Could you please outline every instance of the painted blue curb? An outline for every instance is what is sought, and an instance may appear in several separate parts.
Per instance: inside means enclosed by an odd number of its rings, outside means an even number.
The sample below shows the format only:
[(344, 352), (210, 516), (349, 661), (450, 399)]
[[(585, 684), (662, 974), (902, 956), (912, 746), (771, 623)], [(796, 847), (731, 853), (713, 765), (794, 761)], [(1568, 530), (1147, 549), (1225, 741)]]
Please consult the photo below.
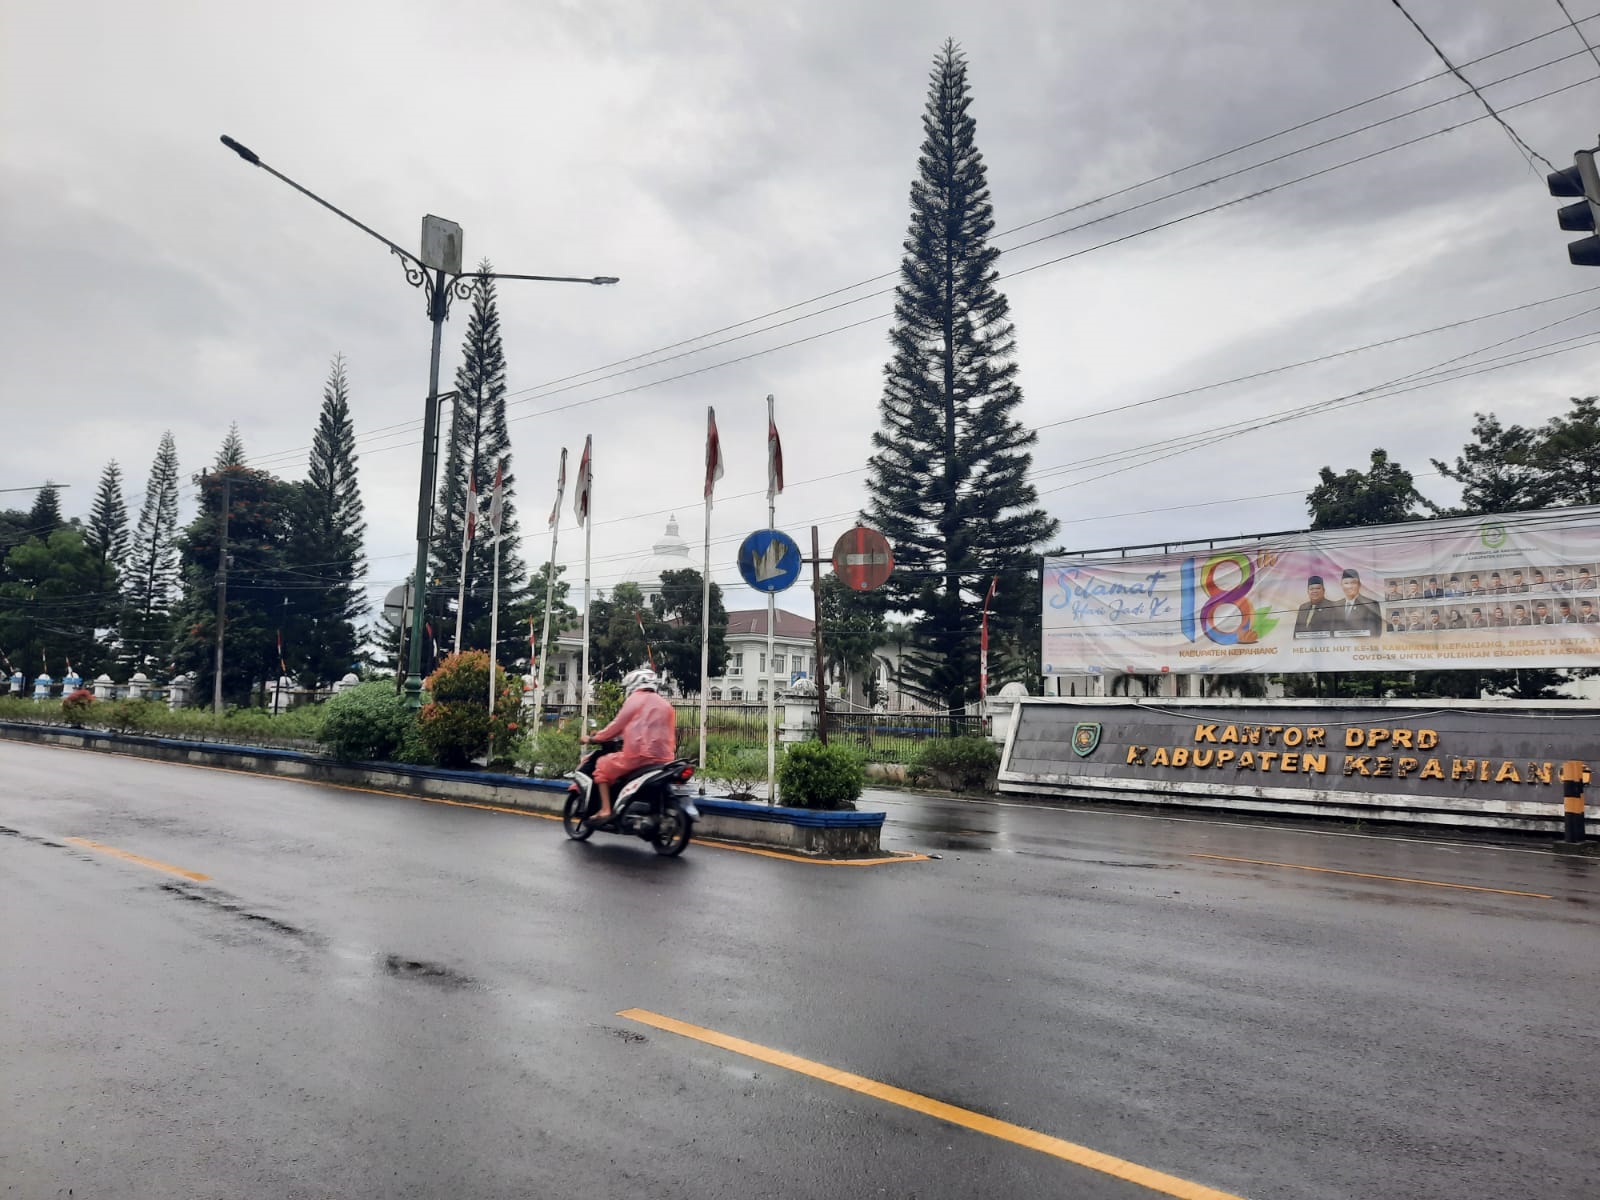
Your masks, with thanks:
[(886, 813), (849, 810), (815, 810), (696, 796), (696, 805), (702, 813), (734, 817), (751, 820), (813, 828), (882, 828)]

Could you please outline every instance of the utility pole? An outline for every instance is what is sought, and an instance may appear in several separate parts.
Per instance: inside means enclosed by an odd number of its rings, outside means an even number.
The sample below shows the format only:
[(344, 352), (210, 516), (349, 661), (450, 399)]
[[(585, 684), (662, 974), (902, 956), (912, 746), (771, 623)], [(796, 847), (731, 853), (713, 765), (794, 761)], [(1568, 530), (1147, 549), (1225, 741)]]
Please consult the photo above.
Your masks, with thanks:
[(217, 576), (217, 629), (214, 670), (213, 708), (215, 714), (220, 717), (223, 713), (223, 685), (224, 639), (226, 624), (226, 601), (229, 558), (228, 547), (231, 504), (231, 468), (223, 468), (221, 472), (223, 483), (223, 493), (220, 526), (219, 557)]

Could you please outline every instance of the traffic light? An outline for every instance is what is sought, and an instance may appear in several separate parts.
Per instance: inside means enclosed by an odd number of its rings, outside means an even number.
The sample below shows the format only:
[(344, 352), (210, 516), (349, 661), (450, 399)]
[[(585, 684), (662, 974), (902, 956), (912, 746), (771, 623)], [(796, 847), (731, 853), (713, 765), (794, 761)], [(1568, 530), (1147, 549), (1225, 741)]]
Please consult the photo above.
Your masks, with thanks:
[[(1551, 195), (1559, 198), (1582, 197), (1577, 203), (1564, 206), (1558, 212), (1559, 228), (1570, 231), (1600, 231), (1600, 175), (1596, 163), (1596, 151), (1585, 150), (1574, 153), (1574, 167), (1548, 174), (1547, 183)], [(1568, 247), (1569, 259), (1573, 265), (1600, 266), (1600, 234), (1571, 242)]]

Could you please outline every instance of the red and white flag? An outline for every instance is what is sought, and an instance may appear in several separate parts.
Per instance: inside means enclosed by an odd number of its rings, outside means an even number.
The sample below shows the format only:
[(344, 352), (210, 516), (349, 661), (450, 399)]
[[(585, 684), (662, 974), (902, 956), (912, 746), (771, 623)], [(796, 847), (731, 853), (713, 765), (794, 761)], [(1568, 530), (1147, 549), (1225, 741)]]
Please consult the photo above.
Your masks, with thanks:
[(563, 447), (561, 451), (557, 485), (557, 492), (554, 504), (548, 522), (548, 529), (555, 529), (559, 521), (559, 512), (564, 495), (566, 480), (567, 449)]
[(724, 476), (724, 471), (719, 436), (715, 419), (714, 408), (708, 406), (708, 427), (706, 449), (706, 473), (704, 489), (704, 496), (707, 501), (712, 499), (715, 482)]
[(492, 535), (498, 537), (501, 531), (503, 512), (503, 459), (497, 463), (495, 480), (491, 497), (489, 513), (489, 527)]
[(769, 418), (767, 435), (768, 467), (768, 497), (769, 503), (784, 489), (782, 447), (773, 412), (773, 397), (769, 394), (768, 401)]
[(475, 537), (477, 508), (477, 495), (475, 481), (469, 470), (469, 480), (466, 499), (466, 512), (465, 537), (469, 542)]
[(588, 517), (590, 509), (590, 496), (592, 484), (592, 435), (586, 437), (583, 453), (580, 460), (574, 506), (574, 512), (580, 526), (584, 525)]

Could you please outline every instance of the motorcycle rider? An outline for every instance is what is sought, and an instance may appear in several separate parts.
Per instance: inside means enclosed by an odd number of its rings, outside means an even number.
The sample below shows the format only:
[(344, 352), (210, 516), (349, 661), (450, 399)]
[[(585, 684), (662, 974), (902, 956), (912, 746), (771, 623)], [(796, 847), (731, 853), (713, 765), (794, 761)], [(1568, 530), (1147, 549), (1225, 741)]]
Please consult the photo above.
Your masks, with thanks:
[(626, 700), (612, 722), (592, 735), (585, 733), (578, 738), (582, 745), (622, 738), (624, 744), (621, 750), (600, 756), (593, 773), (593, 779), (600, 789), (601, 808), (588, 822), (601, 825), (612, 817), (611, 787), (614, 783), (636, 770), (669, 762), (676, 758), (675, 735), (675, 715), (672, 705), (659, 694), (660, 676), (647, 664), (631, 672), (622, 679)]

